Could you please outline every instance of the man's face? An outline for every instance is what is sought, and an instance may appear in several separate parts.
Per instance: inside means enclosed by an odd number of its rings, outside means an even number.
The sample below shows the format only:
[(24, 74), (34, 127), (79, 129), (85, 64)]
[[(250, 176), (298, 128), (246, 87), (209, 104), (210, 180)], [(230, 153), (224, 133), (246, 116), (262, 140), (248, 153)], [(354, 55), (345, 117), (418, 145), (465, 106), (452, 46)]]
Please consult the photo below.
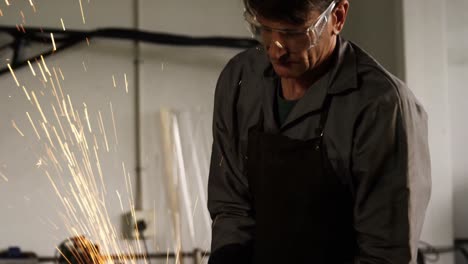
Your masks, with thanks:
[[(335, 45), (336, 37), (333, 33), (333, 21), (328, 21), (323, 30), (315, 46), (310, 48), (310, 45), (303, 45), (304, 37), (308, 42), (311, 32), (296, 36), (287, 34), (273, 30), (264, 33), (264, 47), (276, 73), (283, 78), (298, 78), (311, 71), (318, 65), (324, 61), (332, 52)], [(308, 19), (305, 23), (299, 25), (281, 21), (275, 21), (258, 16), (257, 21), (267, 28), (283, 30), (289, 32), (307, 32), (307, 29), (316, 22), (320, 15), (320, 12), (311, 12)]]

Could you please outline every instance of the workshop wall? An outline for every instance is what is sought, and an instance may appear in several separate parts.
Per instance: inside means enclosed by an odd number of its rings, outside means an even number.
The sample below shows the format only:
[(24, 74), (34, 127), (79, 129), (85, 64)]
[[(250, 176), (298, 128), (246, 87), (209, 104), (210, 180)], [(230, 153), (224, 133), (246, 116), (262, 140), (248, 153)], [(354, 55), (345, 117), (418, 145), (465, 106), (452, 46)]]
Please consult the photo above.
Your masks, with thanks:
[[(453, 170), (453, 187), (454, 209), (454, 237), (464, 239), (468, 238), (468, 209), (467, 204), (468, 196), (468, 179), (467, 181), (468, 169), (466, 166), (466, 157), (468, 157), (468, 144), (466, 138), (468, 134), (468, 129), (466, 115), (468, 112), (468, 105), (465, 100), (468, 95), (466, 80), (466, 75), (468, 72), (468, 18), (463, 11), (468, 9), (468, 2), (461, 0), (447, 1), (447, 20), (448, 52), (448, 71), (449, 103), (451, 135), (451, 145), (452, 149), (451, 153)], [(456, 263), (465, 263), (461, 259)]]
[[(421, 239), (435, 246), (447, 246), (453, 244), (453, 185), (451, 147), (451, 123), (448, 78), (448, 49), (446, 29), (448, 15), (446, 6), (449, 1), (431, 0), (403, 0), (405, 62), (407, 82), (409, 86), (414, 92), (424, 106), (429, 116), (429, 145), (431, 153), (432, 187), (432, 194)], [(453, 263), (453, 254), (443, 254), (438, 263)]]

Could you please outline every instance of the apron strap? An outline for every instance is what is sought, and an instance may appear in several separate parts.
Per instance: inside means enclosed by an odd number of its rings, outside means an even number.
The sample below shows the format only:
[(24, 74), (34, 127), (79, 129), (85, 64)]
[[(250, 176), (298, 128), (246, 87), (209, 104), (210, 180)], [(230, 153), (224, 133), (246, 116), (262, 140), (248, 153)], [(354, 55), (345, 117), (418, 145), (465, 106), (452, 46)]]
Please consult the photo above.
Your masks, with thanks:
[(319, 127), (316, 130), (316, 136), (321, 137), (323, 137), (323, 133), (326, 121), (327, 121), (329, 110), (331, 104), (332, 96), (328, 94), (327, 94), (322, 105), (322, 109), (319, 123)]

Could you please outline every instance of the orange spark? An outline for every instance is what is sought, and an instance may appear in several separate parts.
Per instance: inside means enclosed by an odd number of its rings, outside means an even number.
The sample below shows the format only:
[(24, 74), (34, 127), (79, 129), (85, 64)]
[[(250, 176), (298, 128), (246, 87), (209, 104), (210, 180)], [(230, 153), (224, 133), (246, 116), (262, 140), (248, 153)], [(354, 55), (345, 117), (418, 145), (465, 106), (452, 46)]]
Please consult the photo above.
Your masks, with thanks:
[(34, 76), (36, 76), (36, 74), (29, 60), (28, 59), (28, 64), (30, 68), (33, 75)]
[(99, 117), (103, 131), (102, 134), (103, 132), (106, 148), (107, 152), (109, 152), (109, 148), (108, 144), (107, 137), (105, 129), (103, 122), (102, 116), (100, 111), (98, 111), (99, 115)]
[[(59, 80), (54, 66), (53, 69), (54, 73), (58, 86), (59, 86), (59, 90), (61, 95), (62, 101), (64, 98), (64, 96), (60, 81)], [(62, 114), (62, 116), (64, 112), (59, 102), (59, 105), (61, 109)]]
[(26, 86), (22, 86), (24, 92), (29, 102), (30, 100), (31, 102), (31, 99), (25, 87)]
[(59, 72), (61, 75), (62, 80), (64, 80), (64, 76), (61, 70), (61, 68), (58, 68)]
[[(57, 120), (60, 128), (63, 135), (64, 139), (66, 139), (66, 136), (61, 123), (56, 110), (54, 106), (52, 105), (53, 110)], [(54, 128), (53, 128), (54, 130), (56, 129)]]
[(41, 54), (41, 59), (44, 66), (44, 68), (49, 75), (50, 76), (52, 76), (46, 64), (43, 56)]
[(24, 14), (22, 10), (20, 10), (20, 14), (22, 17), (23, 24), (26, 24), (25, 19), (25, 18)]
[(62, 27), (64, 32), (65, 30), (66, 32), (66, 30), (63, 19), (61, 18), (60, 17)]
[(9, 63), (7, 65), (17, 85), (19, 87), (20, 85), (14, 72)]
[(24, 134), (22, 132), (17, 126), (14, 120), (11, 120), (12, 124), (12, 125), (23, 138), (24, 136)]
[(52, 141), (50, 135), (46, 126), (44, 122), (41, 123), (43, 128), (50, 143), (53, 148), (55, 149), (55, 146)]
[(118, 140), (116, 128), (114, 115), (113, 106), (112, 108), (112, 104), (110, 101), (110, 106), (112, 117), (114, 132), (116, 143), (118, 146)]
[(87, 122), (88, 128), (90, 133), (92, 133), (92, 129), (90, 124), (89, 117), (87, 109), (87, 106), (84, 102), (83, 104), (84, 106), (85, 118)]
[(26, 113), (31, 124), (39, 140), (41, 139), (39, 134), (35, 126), (33, 121), (28, 112), (26, 112)]
[(32, 95), (37, 107), (40, 112), (43, 119), (45, 123), (48, 123), (46, 118), (39, 103), (35, 94), (33, 90), (32, 93)]
[(40, 70), (43, 77), (43, 80), (46, 82), (48, 82), (42, 67), (40, 63), (36, 60), (37, 65), (38, 65)]
[(74, 109), (71, 101), (70, 96), (68, 93), (67, 96), (70, 107), (72, 115), (73, 118), (75, 122), (77, 121), (74, 111)]
[(85, 18), (82, 5), (82, 1), (80, 0), (79, 1), (79, 2), (82, 18), (83, 24), (85, 24)]
[(0, 176), (5, 180), (3, 181), (8, 182), (9, 181), (7, 177), (1, 172), (0, 171)]
[(124, 212), (124, 210), (122, 202), (120, 192), (119, 194), (118, 190), (116, 190), (117, 195), (120, 202), (122, 212)]
[(128, 94), (128, 85), (127, 76), (124, 72), (125, 85), (126, 89), (126, 93)]
[(53, 33), (50, 33), (53, 46), (53, 51), (54, 51), (58, 50), (56, 48), (56, 46)]

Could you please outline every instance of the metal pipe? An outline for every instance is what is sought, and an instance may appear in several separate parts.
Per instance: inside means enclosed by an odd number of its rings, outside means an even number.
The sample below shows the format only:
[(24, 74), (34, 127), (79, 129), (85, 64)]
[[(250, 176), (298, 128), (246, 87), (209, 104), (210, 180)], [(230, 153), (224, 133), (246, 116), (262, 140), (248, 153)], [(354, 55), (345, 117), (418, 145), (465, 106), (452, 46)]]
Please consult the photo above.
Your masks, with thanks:
[[(136, 168), (135, 191), (135, 210), (143, 210), (142, 201), (142, 172), (141, 149), (141, 137), (140, 133), (141, 119), (141, 111), (140, 106), (141, 102), (140, 93), (140, 44), (138, 39), (133, 41), (134, 63), (134, 86), (135, 96), (134, 94), (135, 102), (135, 158)], [(139, 30), (139, 0), (134, 0), (134, 26), (134, 30)]]

